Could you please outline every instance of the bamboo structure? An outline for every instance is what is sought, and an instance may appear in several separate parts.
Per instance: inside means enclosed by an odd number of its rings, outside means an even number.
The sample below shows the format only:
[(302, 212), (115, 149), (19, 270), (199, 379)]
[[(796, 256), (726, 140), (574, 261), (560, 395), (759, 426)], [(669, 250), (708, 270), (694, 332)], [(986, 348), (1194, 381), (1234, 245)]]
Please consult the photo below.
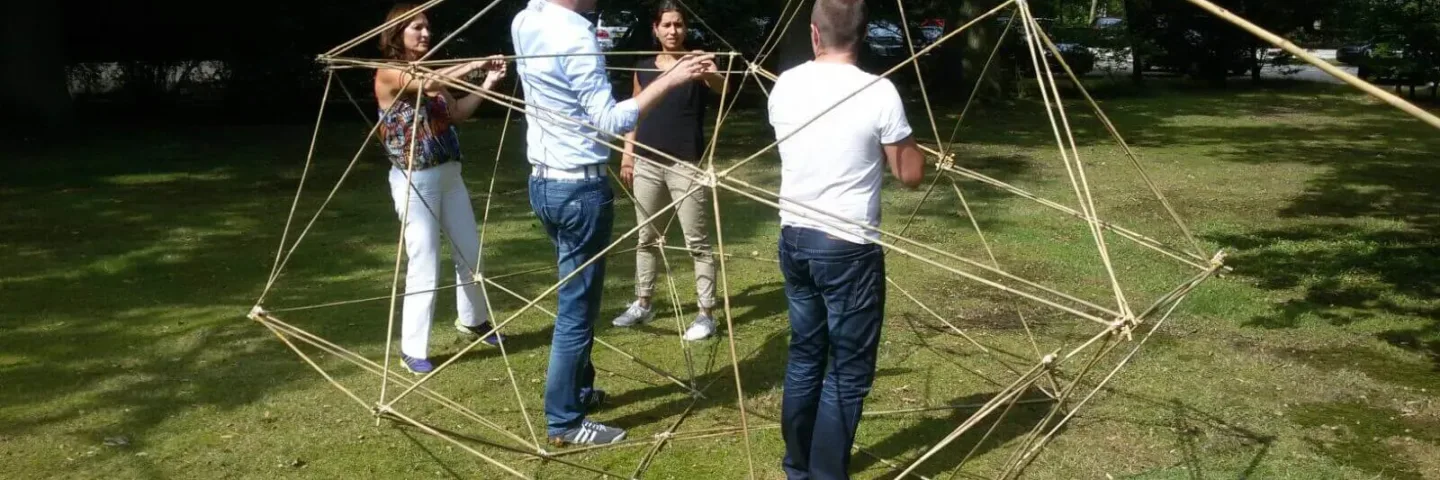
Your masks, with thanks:
[[(311, 175), (323, 113), (322, 107), (270, 272), (248, 318), (263, 326), (365, 413), (440, 438), (510, 477), (534, 478), (536, 465), (506, 459), (530, 460), (574, 470), (567, 474), (641, 479), (670, 449), (699, 444), (701, 439), (738, 439), (747, 477), (762, 478), (758, 467), (777, 463), (759, 455), (751, 436), (780, 427), (750, 405), (742, 365), (755, 354), (739, 348), (728, 261), (742, 259), (775, 260), (727, 252), (721, 192), (773, 209), (804, 213), (833, 228), (859, 228), (879, 236), (887, 252), (908, 259), (962, 282), (1009, 296), (1025, 341), (1013, 350), (975, 332), (984, 328), (951, 319), (905, 285), (906, 277), (886, 277), (886, 283), (903, 294), (895, 301), (911, 303), (970, 356), (1000, 366), (1000, 378), (969, 370), (996, 389), (975, 402), (867, 411), (865, 419), (944, 412), (960, 417), (953, 430), (911, 458), (883, 458), (860, 444), (854, 450), (898, 471), (897, 478), (933, 478), (917, 471), (958, 445), (967, 434), (979, 435), (949, 475), (981, 476), (968, 470), (980, 447), (1018, 409), (1044, 409), (1044, 415), (1008, 453), (988, 454), (999, 461), (990, 478), (1017, 478), (1072, 418), (1118, 375), (1191, 292), (1226, 269), (1223, 252), (1212, 251), (1194, 237), (1180, 212), (1145, 172), (1142, 160), (1079, 80), (1033, 16), (1026, 0), (1007, 0), (920, 50), (910, 47), (910, 57), (808, 121), (806, 126), (876, 83), (910, 66), (920, 78), (927, 123), (936, 143), (923, 145), (932, 180), (900, 229), (891, 231), (851, 222), (819, 206), (797, 202), (738, 176), (742, 168), (779, 146), (785, 137), (723, 167), (716, 161), (722, 130), (746, 86), (753, 82), (768, 97), (765, 83), (779, 78), (761, 66), (775, 49), (804, 2), (787, 0), (755, 58), (747, 58), (712, 30), (729, 51), (714, 52), (723, 63), (724, 86), (703, 161), (689, 164), (643, 143), (634, 143), (634, 158), (650, 167), (698, 179), (686, 195), (705, 195), (713, 204), (724, 351), (711, 356), (729, 362), (718, 369), (696, 366), (695, 345), (678, 338), (685, 365), (682, 375), (598, 336), (595, 343), (654, 375), (650, 380), (689, 400), (658, 432), (614, 444), (550, 451), (538, 436), (526, 395), (504, 343), (499, 346), (500, 361), (486, 364), (504, 368), (520, 414), (528, 437), (442, 393), (432, 384), (491, 333), (511, 331), (532, 312), (553, 317), (555, 313), (541, 305), (570, 278), (564, 278), (535, 294), (498, 282), (555, 269), (551, 266), (491, 274), (481, 269), (499, 169), (512, 115), (542, 113), (551, 127), (571, 129), (615, 151), (624, 151), (624, 136), (551, 111), (517, 96), (488, 90), (468, 81), (440, 76), (436, 69), (479, 59), (421, 59), (411, 62), (344, 56), (354, 47), (406, 21), (408, 15), (375, 28), (318, 56), (330, 71), (322, 106), (341, 71), (399, 68), (417, 79), (479, 96), (506, 112), (482, 215), (476, 265), (461, 265), (471, 279), (429, 291), (475, 286), (519, 299), (525, 305), (502, 318), (490, 311), (491, 331), (472, 341), (430, 373), (415, 379), (399, 374), (391, 364), (395, 308), (405, 296), (399, 286), (405, 216), (437, 214), (430, 205), (404, 209), (388, 295), (299, 305), (271, 305), (269, 299), (298, 249), (351, 174), (381, 125), (379, 118), (335, 184), (307, 222), (292, 236), (301, 199)], [(917, 60), (975, 25), (1007, 11), (1010, 17), (1000, 42), (1013, 31), (1021, 32), (1055, 146), (1073, 201), (1055, 201), (956, 163), (956, 139), (981, 83), (977, 80), (949, 138), (945, 141)], [(1009, 270), (991, 247), (997, 240), (986, 234), (967, 193), (978, 187), (1033, 201), (1083, 226), (1095, 255), (1085, 259), (1104, 271), (1105, 299), (1093, 298)], [(1117, 224), (1112, 213), (1103, 212), (1077, 144), (1059, 82), (1067, 80), (1074, 85), (1183, 238), (1177, 245)], [(277, 317), (346, 306), (363, 308), (388, 300), (387, 335), (379, 362)], [(935, 198), (940, 181), (947, 181), (957, 203), (950, 211), (966, 219), (985, 256), (972, 259), (907, 236), (922, 207)], [(1136, 310), (1113, 258), (1117, 245), (1132, 245), (1194, 275)], [(1314, 58), (1294, 45), (1205, 0), (1185, 0), (1243, 28), (1439, 129), (1440, 118)], [(1021, 305), (1070, 320), (1070, 325), (1095, 330), (1078, 343), (1042, 349), (1033, 318)], [(659, 238), (667, 237), (679, 198), (658, 211), (645, 212), (586, 266), (607, 256), (635, 252), (622, 247), (641, 229), (663, 224)], [(365, 399), (364, 390), (323, 368), (316, 352), (378, 377), (378, 399)], [(585, 463), (588, 453), (637, 447), (633, 472), (621, 474)], [(674, 336), (684, 336), (678, 291), (666, 252), (689, 249), (662, 245), (660, 251), (671, 302), (676, 303)], [(734, 409), (736, 423), (689, 428), (687, 421), (705, 409)], [(425, 419), (436, 412), (415, 406), (420, 401), (481, 427), (477, 433)], [(713, 386), (733, 381), (735, 395), (712, 407)], [(495, 0), (436, 46), (443, 46), (500, 3)], [(709, 27), (683, 0), (679, 4), (703, 29)], [(661, 52), (602, 52), (606, 56), (654, 55)], [(410, 14), (418, 14), (445, 1), (430, 0)], [(998, 42), (980, 75), (982, 79), (999, 51)], [(1063, 73), (1058, 80), (1049, 63), (1053, 57)], [(510, 56), (506, 61), (559, 55)], [(1105, 363), (1117, 351), (1127, 352), (1112, 364)], [(906, 44), (913, 36), (904, 20)], [(1090, 380), (1091, 372), (1105, 372), (1098, 380)]]

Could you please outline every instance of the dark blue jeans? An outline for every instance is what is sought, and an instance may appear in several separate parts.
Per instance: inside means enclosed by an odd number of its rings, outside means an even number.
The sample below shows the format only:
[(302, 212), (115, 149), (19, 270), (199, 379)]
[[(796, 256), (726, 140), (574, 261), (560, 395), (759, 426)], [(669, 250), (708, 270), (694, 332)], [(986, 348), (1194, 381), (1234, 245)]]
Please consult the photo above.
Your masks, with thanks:
[(782, 404), (782, 434), (787, 448), (783, 466), (789, 479), (847, 479), (850, 453), (861, 417), (863, 402), (873, 385), (886, 291), (883, 253), (879, 245), (851, 243), (816, 230), (784, 226), (779, 243), (779, 258), (788, 300), (791, 337)]
[[(544, 398), (549, 435), (554, 436), (579, 425), (586, 415), (582, 399), (593, 388), (595, 372), (590, 357), (593, 344), (595, 322), (598, 316), (605, 272), (605, 262), (603, 258), (591, 264), (557, 290), (558, 307), (553, 334)], [(529, 184), (531, 206), (555, 246), (560, 278), (564, 278), (595, 256), (610, 243), (613, 220), (613, 192), (607, 180), (602, 177), (580, 180), (555, 180), (532, 177)]]

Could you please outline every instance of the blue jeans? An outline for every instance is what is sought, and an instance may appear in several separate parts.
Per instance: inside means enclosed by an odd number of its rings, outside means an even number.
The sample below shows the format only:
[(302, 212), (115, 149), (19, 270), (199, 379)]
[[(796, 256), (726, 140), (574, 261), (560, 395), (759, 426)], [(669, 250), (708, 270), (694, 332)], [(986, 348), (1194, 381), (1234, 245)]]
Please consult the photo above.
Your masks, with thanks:
[[(586, 415), (582, 400), (593, 388), (595, 373), (591, 359), (595, 322), (598, 316), (605, 272), (605, 260), (601, 258), (587, 267), (557, 290), (558, 307), (553, 334), (544, 398), (549, 435), (555, 436), (579, 425)], [(528, 180), (531, 206), (556, 248), (559, 278), (564, 279), (610, 244), (613, 219), (613, 191), (604, 177), (575, 180), (542, 179), (533, 176)]]
[(788, 300), (791, 337), (782, 404), (782, 433), (787, 449), (782, 465), (789, 479), (847, 479), (850, 453), (861, 417), (863, 402), (873, 385), (886, 291), (883, 253), (879, 245), (850, 243), (817, 230), (784, 226), (779, 243), (779, 258)]

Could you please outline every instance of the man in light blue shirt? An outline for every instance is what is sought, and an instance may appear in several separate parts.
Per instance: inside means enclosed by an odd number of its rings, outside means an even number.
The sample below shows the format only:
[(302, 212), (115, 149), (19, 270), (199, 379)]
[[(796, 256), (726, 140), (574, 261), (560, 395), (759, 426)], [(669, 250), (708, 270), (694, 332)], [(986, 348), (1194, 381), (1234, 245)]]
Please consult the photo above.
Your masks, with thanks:
[(594, 371), (590, 356), (606, 266), (603, 257), (584, 269), (578, 269), (610, 244), (613, 219), (613, 193), (605, 174), (611, 148), (594, 139), (616, 144), (665, 93), (714, 69), (712, 54), (687, 57), (632, 99), (616, 103), (595, 36), (594, 26), (577, 12), (593, 11), (596, 0), (534, 0), (512, 20), (511, 30), (518, 72), (527, 103), (527, 157), (532, 166), (529, 188), (531, 206), (556, 247), (560, 279), (581, 271), (557, 290), (558, 306), (544, 397), (548, 436), (552, 444), (607, 444), (625, 439), (625, 431), (586, 419), (586, 413), (604, 401), (604, 392), (594, 388)]

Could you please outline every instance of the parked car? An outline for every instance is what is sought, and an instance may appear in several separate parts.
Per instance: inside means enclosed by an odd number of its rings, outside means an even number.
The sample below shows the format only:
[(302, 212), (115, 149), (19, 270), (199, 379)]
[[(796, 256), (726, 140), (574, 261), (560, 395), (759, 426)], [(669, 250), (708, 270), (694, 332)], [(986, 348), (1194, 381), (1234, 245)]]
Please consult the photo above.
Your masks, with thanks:
[(601, 51), (608, 51), (613, 50), (620, 40), (626, 37), (633, 24), (637, 21), (637, 17), (630, 11), (623, 10), (616, 12), (601, 12), (596, 21), (596, 39)]
[(920, 24), (918, 29), (919, 33), (917, 40), (921, 43), (917, 47), (917, 49), (927, 47), (940, 39), (945, 33), (945, 19), (927, 19)]
[(1409, 54), (1403, 46), (1402, 39), (1396, 35), (1382, 35), (1365, 41), (1343, 46), (1337, 50), (1337, 61), (1357, 67), (1357, 76), (1364, 80), (1380, 83), (1396, 83), (1417, 82), (1424, 85), (1427, 75), (1421, 62)]
[[(894, 58), (903, 59), (910, 57), (910, 52), (905, 43), (906, 34), (897, 23), (887, 20), (876, 20), (869, 23), (867, 29), (866, 44), (871, 53), (880, 58)], [(930, 19), (917, 23), (912, 22), (910, 30), (911, 42), (917, 52), (939, 40), (944, 35), (944, 19)]]
[(903, 58), (908, 57), (909, 53), (904, 40), (905, 36), (898, 25), (887, 20), (877, 20), (869, 23), (865, 42), (871, 53), (878, 57), (885, 58)]
[(1345, 64), (1358, 67), (1364, 67), (1372, 58), (1378, 48), (1383, 50), (1389, 45), (1397, 43), (1399, 39), (1392, 35), (1385, 35), (1376, 37), (1363, 41), (1342, 46), (1337, 49), (1336, 60)]
[[(1146, 70), (1167, 72), (1182, 75), (1198, 75), (1201, 71), (1200, 61), (1194, 53), (1163, 51), (1147, 56), (1145, 64)], [(1250, 72), (1253, 64), (1250, 56), (1254, 53), (1240, 48), (1231, 57), (1226, 59), (1226, 72), (1230, 75), (1243, 75)]]
[[(1053, 19), (1036, 18), (1047, 35), (1052, 35), (1051, 40), (1060, 52), (1066, 64), (1070, 66), (1076, 75), (1084, 75), (1094, 70), (1096, 56), (1088, 46), (1075, 42), (1066, 42), (1053, 36)], [(1029, 38), (1024, 29), (1016, 25), (1011, 27), (1011, 34), (1008, 39), (1005, 51), (1017, 71), (1032, 75), (1035, 69), (1027, 45)], [(1041, 48), (1041, 52), (1047, 62), (1052, 73), (1063, 74), (1065, 70), (1049, 48)], [(998, 28), (1003, 28), (1009, 21), (1009, 17), (997, 17)]]
[(1092, 28), (1101, 29), (1122, 28), (1124, 25), (1124, 21), (1122, 18), (1112, 17), (1096, 17), (1092, 23)]

